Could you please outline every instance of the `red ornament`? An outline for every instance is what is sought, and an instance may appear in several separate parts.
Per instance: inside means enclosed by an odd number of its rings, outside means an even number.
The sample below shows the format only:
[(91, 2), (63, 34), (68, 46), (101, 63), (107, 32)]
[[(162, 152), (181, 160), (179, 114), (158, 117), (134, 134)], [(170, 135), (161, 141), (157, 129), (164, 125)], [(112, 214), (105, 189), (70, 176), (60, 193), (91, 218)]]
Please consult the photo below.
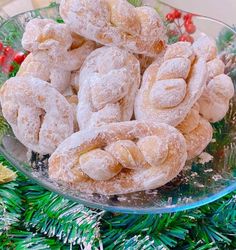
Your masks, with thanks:
[(174, 17), (174, 18), (179, 19), (180, 19), (182, 15), (180, 11), (176, 9), (175, 9), (172, 14)]
[(14, 49), (8, 46), (4, 48), (4, 54), (9, 57), (13, 55), (14, 53)]
[(14, 62), (18, 64), (20, 64), (25, 60), (26, 56), (24, 53), (20, 52), (19, 52), (16, 54), (15, 55), (13, 59)]
[(5, 60), (5, 56), (4, 55), (0, 55), (0, 66), (2, 67), (4, 64)]
[(194, 41), (193, 37), (188, 34), (184, 34), (180, 36), (179, 41), (186, 42), (194, 43), (192, 42)]
[(185, 25), (185, 29), (187, 33), (192, 34), (196, 32), (196, 26), (192, 23), (187, 24)]
[(168, 13), (166, 16), (166, 20), (170, 22), (173, 22), (175, 19), (174, 15), (172, 14), (174, 13)]

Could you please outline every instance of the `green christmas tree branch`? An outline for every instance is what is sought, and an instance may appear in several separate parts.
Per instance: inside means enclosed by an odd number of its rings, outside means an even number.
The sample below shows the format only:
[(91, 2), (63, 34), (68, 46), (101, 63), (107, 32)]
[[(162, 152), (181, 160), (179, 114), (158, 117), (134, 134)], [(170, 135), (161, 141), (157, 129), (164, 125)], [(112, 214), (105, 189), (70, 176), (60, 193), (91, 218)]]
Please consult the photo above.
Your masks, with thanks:
[(23, 218), (25, 227), (32, 228), (41, 233), (48, 235), (48, 237), (56, 237), (64, 243), (76, 244), (84, 246), (95, 245), (99, 245), (100, 232), (99, 231), (100, 222), (103, 212), (89, 209), (84, 207), (85, 206), (67, 200), (40, 187), (30, 183), (28, 185), (24, 185), (21, 190), (26, 198), (26, 204)]

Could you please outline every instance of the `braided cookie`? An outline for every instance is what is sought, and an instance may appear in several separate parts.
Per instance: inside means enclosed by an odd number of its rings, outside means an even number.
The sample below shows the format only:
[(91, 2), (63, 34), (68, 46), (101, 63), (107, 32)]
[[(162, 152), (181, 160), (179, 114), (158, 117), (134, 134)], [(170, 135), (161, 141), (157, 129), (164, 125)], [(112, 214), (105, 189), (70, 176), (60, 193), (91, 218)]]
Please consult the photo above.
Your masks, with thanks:
[(89, 0), (62, 0), (60, 6), (60, 13), (63, 19), (72, 31), (89, 39), (105, 45), (118, 46), (127, 50), (133, 53), (142, 54), (153, 56), (157, 55), (165, 46), (165, 30), (164, 25), (159, 15), (155, 9), (145, 6), (136, 8), (125, 0), (95, 0), (97, 1)]
[(188, 160), (190, 160), (201, 154), (206, 147), (211, 142), (213, 134), (213, 129), (210, 123), (205, 119), (200, 116), (199, 112), (200, 108), (198, 104), (195, 104), (182, 123), (180, 123), (177, 127), (182, 133), (184, 135), (186, 142), (187, 146)]
[(15, 77), (10, 79), (1, 87), (0, 94), (0, 100), (1, 102), (3, 115), (11, 126), (15, 135), (25, 146), (34, 151), (43, 154), (51, 154), (61, 142), (73, 133), (73, 113), (71, 107), (67, 101), (58, 91), (51, 87), (48, 83), (36, 78), (30, 77)]
[(142, 84), (135, 101), (135, 116), (137, 120), (152, 120), (158, 122), (163, 122), (173, 126), (176, 126), (182, 122), (202, 93), (206, 85), (207, 71), (205, 59), (200, 58), (195, 61), (195, 55), (190, 43), (182, 42), (177, 43), (169, 46), (164, 56), (164, 62), (160, 64), (161, 63), (154, 62), (145, 72), (143, 77)]
[(199, 100), (200, 109), (200, 113), (204, 118), (213, 123), (219, 121), (224, 118), (229, 108), (229, 103), (230, 99), (234, 96), (234, 86), (231, 78), (224, 74), (225, 66), (223, 62), (217, 56), (217, 47), (215, 41), (207, 36), (203, 36), (194, 43), (193, 46), (195, 52), (198, 57), (204, 56), (207, 61), (208, 76), (207, 85), (204, 92)]
[(43, 51), (47, 50), (49, 54), (50, 53), (62, 53), (67, 51), (71, 47), (73, 40), (71, 35), (70, 30), (66, 24), (60, 24), (50, 19), (44, 19), (34, 18), (26, 25), (22, 40), (22, 45), (25, 50), (32, 52), (43, 50)]
[(18, 76), (32, 76), (48, 82), (60, 92), (62, 92), (69, 87), (70, 83), (71, 72), (79, 70), (85, 59), (96, 47), (94, 42), (86, 40), (74, 34), (71, 34), (69, 28), (64, 24), (59, 24), (54, 21), (47, 19), (32, 19), (26, 26), (26, 30), (23, 36), (22, 43), (23, 47), (31, 53), (22, 64), (18, 73)]
[(140, 84), (140, 65), (138, 60), (131, 54), (121, 49), (114, 47), (102, 47), (92, 52), (87, 58), (81, 69), (79, 76), (79, 87), (80, 91), (78, 92), (79, 102), (77, 113), (77, 118), (80, 129), (85, 129), (102, 125), (109, 123), (130, 120), (133, 113), (133, 107), (135, 96)]
[(17, 74), (18, 77), (31, 76), (40, 79), (49, 83), (51, 87), (53, 87), (62, 93), (64, 91), (68, 88), (70, 84), (71, 72), (62, 68), (60, 64), (57, 66), (54, 62), (53, 58), (48, 55), (47, 52), (40, 51), (38, 52), (29, 54), (24, 61), (21, 66)]
[(50, 178), (61, 181), (70, 185), (82, 192), (90, 193), (109, 194), (121, 194), (157, 188), (165, 184), (177, 176), (179, 172), (183, 169), (187, 157), (185, 140), (181, 133), (173, 127), (166, 124), (138, 121), (130, 121), (126, 122), (116, 123), (106, 125), (95, 129), (81, 131), (74, 134), (63, 142), (52, 155), (49, 160), (49, 174)]

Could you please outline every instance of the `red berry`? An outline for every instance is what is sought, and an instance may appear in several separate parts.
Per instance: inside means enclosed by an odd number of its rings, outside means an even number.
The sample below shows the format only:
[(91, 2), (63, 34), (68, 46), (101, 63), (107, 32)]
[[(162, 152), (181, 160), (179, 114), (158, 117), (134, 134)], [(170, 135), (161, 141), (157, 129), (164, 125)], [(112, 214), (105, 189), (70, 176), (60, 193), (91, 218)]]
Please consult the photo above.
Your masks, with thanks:
[(166, 16), (166, 20), (170, 22), (173, 22), (175, 18), (173, 14), (172, 13), (168, 13)]
[(2, 51), (4, 46), (3, 45), (0, 41), (0, 53)]
[(187, 33), (191, 34), (195, 33), (196, 29), (196, 26), (192, 23), (188, 23), (190, 24), (185, 24), (185, 29)]
[(4, 54), (8, 56), (10, 56), (14, 54), (14, 52), (13, 48), (12, 48), (8, 46), (4, 48)]
[(186, 42), (194, 43), (192, 42), (194, 41), (193, 37), (187, 34), (184, 34), (179, 37), (179, 41)]
[(185, 15), (184, 16), (183, 18), (186, 24), (187, 21), (193, 22), (192, 21), (193, 14), (189, 13)]
[(193, 23), (192, 19), (186, 19), (184, 22), (184, 24), (185, 26), (190, 24), (194, 24)]
[(177, 19), (181, 18), (182, 15), (180, 11), (176, 9), (175, 9), (172, 14), (174, 17), (175, 18)]
[(13, 61), (17, 63), (17, 64), (21, 64), (24, 60), (25, 58), (25, 54), (21, 52), (20, 52), (16, 54), (15, 55), (13, 59)]
[(2, 55), (0, 57), (0, 66), (3, 66), (5, 61), (5, 57), (6, 56)]
[(9, 68), (9, 69), (10, 74), (13, 70), (14, 71), (15, 68), (12, 64)]

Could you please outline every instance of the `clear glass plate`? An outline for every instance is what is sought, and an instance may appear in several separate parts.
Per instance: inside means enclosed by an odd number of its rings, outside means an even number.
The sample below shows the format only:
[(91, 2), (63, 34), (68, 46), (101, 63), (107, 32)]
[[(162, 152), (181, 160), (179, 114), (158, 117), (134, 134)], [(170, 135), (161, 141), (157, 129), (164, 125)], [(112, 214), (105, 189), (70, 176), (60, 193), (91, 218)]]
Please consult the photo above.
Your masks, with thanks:
[[(201, 164), (196, 161), (188, 162), (180, 175), (171, 182), (164, 186), (156, 190), (121, 195), (105, 196), (96, 194), (92, 195), (81, 193), (59, 183), (55, 183), (48, 178), (47, 169), (47, 162), (48, 156), (40, 156), (34, 153), (30, 152), (16, 139), (12, 133), (8, 133), (3, 136), (0, 147), (0, 151), (15, 167), (40, 185), (65, 197), (90, 207), (103, 209), (117, 212), (138, 213), (166, 213), (179, 211), (197, 207), (213, 201), (227, 194), (236, 189), (236, 96), (235, 96), (230, 105), (230, 109), (225, 119), (218, 123), (214, 124), (214, 140), (208, 147), (206, 151), (214, 157), (213, 161), (205, 164)], [(6, 45), (12, 46), (16, 51), (22, 51), (21, 43), (21, 39), (26, 23), (31, 19), (36, 17), (47, 18), (51, 18), (60, 21), (60, 18), (57, 5), (52, 5), (51, 7), (39, 10), (24, 13), (14, 17), (4, 22), (0, 27), (0, 40)], [(228, 32), (232, 36), (236, 36), (232, 28), (221, 22), (202, 16), (194, 15), (194, 22), (198, 28), (193, 37), (196, 37), (203, 33), (211, 36), (217, 40), (221, 31)], [(156, 1), (142, 1), (152, 3), (163, 17), (172, 10), (172, 7)], [(0, 72), (0, 81), (3, 83), (10, 75), (3, 72)], [(171, 32), (173, 23), (169, 25), (169, 32)], [(222, 43), (218, 43), (221, 50)], [(173, 35), (170, 40), (173, 42)]]

